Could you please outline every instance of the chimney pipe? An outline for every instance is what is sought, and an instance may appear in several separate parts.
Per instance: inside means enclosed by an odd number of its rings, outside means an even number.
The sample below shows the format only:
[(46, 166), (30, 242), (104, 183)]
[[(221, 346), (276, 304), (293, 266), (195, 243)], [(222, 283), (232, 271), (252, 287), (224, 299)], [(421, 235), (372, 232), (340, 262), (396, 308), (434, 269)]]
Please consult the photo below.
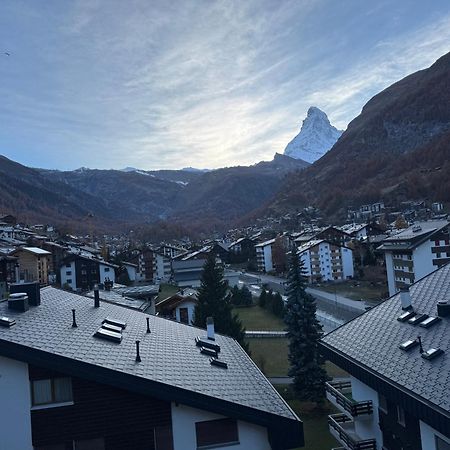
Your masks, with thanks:
[(98, 285), (99, 284), (95, 284), (94, 287), (94, 307), (98, 308), (99, 307), (100, 307), (99, 287)]
[(147, 331), (145, 332), (150, 333), (151, 333), (150, 326), (150, 322), (149, 324), (150, 320), (148, 316), (146, 319), (147, 325)]
[(213, 317), (207, 317), (207, 338), (210, 340), (215, 340), (215, 336), (214, 323)]
[(136, 340), (136, 362), (141, 362), (140, 352), (139, 351), (139, 347), (140, 341), (138, 340)]
[(76, 310), (74, 309), (72, 309), (73, 320), (72, 327), (75, 328), (77, 327), (76, 318)]
[(411, 297), (410, 292), (408, 287), (404, 288), (403, 287), (400, 291), (400, 295), (401, 305), (403, 310), (407, 310), (412, 308)]
[(437, 310), (438, 316), (443, 317), (449, 317), (450, 315), (450, 303), (445, 301), (439, 301), (437, 305)]
[(417, 338), (419, 345), (419, 352), (422, 354), (424, 352), (422, 344), (421, 336), (419, 334)]

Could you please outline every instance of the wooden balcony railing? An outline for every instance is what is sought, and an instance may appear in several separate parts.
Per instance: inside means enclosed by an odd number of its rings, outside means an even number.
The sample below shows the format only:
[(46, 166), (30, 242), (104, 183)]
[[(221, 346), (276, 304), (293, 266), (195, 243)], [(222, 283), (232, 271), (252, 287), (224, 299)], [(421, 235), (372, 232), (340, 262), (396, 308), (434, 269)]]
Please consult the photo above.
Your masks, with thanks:
[[(353, 423), (353, 420), (345, 414), (336, 414), (328, 416), (328, 423), (330, 431), (334, 431), (334, 433), (341, 443), (351, 450), (376, 450), (376, 439), (361, 439), (355, 434), (353, 428), (349, 429)], [(347, 427), (344, 425), (347, 424)]]
[(343, 408), (348, 412), (354, 417), (361, 415), (373, 413), (373, 404), (371, 400), (363, 401), (356, 401), (349, 398), (341, 392), (344, 390), (346, 390), (351, 393), (351, 381), (338, 381), (334, 382), (332, 381), (326, 383), (326, 390), (331, 396), (335, 398), (336, 403)]

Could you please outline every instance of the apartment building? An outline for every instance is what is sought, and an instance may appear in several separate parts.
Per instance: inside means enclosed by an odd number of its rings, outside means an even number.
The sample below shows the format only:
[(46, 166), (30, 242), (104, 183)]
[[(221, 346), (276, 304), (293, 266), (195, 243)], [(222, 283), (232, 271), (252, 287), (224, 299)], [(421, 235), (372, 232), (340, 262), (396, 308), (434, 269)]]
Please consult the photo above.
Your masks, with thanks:
[(345, 449), (386, 450), (450, 450), (450, 397), (449, 393), (450, 377), (450, 265), (447, 264), (411, 286), (325, 336), (319, 344), (326, 358), (349, 373), (351, 378), (326, 383), (327, 397), (341, 412), (329, 416), (328, 421), (330, 431)]
[(272, 239), (264, 242), (260, 243), (255, 246), (256, 256), (257, 265), (258, 271), (267, 273), (274, 270), (274, 266), (272, 256), (272, 248), (276, 240), (277, 239)]
[(12, 256), (17, 257), (19, 266), (19, 274), (20, 280), (27, 282), (37, 281), (41, 284), (48, 284), (49, 269), (51, 264), (51, 254), (49, 251), (36, 247), (21, 247), (12, 252)]
[(304, 265), (305, 273), (309, 282), (336, 281), (349, 279), (354, 276), (353, 259), (353, 254), (352, 250), (342, 245), (324, 240), (312, 240), (298, 247), (297, 253)]
[(446, 219), (439, 221), (429, 221), (417, 223), (395, 235), (389, 237), (385, 239), (378, 250), (384, 250), (389, 290), (389, 294), (393, 295), (401, 289), (410, 285), (450, 261), (450, 237), (449, 233), (450, 225)]

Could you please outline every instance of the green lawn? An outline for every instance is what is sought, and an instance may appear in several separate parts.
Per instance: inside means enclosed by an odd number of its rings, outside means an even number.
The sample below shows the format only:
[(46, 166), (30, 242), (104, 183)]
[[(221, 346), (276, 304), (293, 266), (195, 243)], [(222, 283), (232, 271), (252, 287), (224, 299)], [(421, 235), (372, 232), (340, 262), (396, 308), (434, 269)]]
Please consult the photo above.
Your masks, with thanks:
[(283, 320), (263, 308), (256, 306), (238, 308), (234, 308), (233, 312), (238, 315), (246, 330), (253, 331), (257, 330), (274, 331), (285, 330), (285, 325)]
[(337, 412), (327, 400), (322, 408), (318, 408), (314, 403), (308, 402), (302, 402), (296, 399), (291, 387), (287, 385), (279, 385), (275, 387), (291, 407), (297, 414), (303, 422), (305, 441), (305, 446), (300, 448), (303, 450), (329, 450), (333, 447), (337, 447), (338, 443), (330, 434), (328, 429), (327, 418), (328, 415)]
[[(288, 339), (282, 338), (252, 338), (247, 339), (251, 352), (251, 356), (253, 360), (264, 374), (268, 377), (283, 376), (287, 376), (289, 368), (288, 355)], [(333, 378), (336, 377), (348, 377), (348, 373), (327, 360), (325, 367), (329, 376)]]

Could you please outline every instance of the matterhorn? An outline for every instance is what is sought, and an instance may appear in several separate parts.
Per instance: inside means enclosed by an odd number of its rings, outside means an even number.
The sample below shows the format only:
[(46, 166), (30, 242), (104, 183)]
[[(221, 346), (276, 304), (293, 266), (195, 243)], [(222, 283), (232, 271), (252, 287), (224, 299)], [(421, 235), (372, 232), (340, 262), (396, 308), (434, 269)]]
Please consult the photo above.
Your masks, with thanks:
[(303, 121), (301, 129), (298, 135), (291, 140), (284, 150), (284, 154), (296, 159), (301, 159), (310, 163), (313, 163), (324, 155), (337, 141), (343, 132), (332, 126), (326, 114), (317, 107), (311, 106), (307, 112), (307, 116)]

